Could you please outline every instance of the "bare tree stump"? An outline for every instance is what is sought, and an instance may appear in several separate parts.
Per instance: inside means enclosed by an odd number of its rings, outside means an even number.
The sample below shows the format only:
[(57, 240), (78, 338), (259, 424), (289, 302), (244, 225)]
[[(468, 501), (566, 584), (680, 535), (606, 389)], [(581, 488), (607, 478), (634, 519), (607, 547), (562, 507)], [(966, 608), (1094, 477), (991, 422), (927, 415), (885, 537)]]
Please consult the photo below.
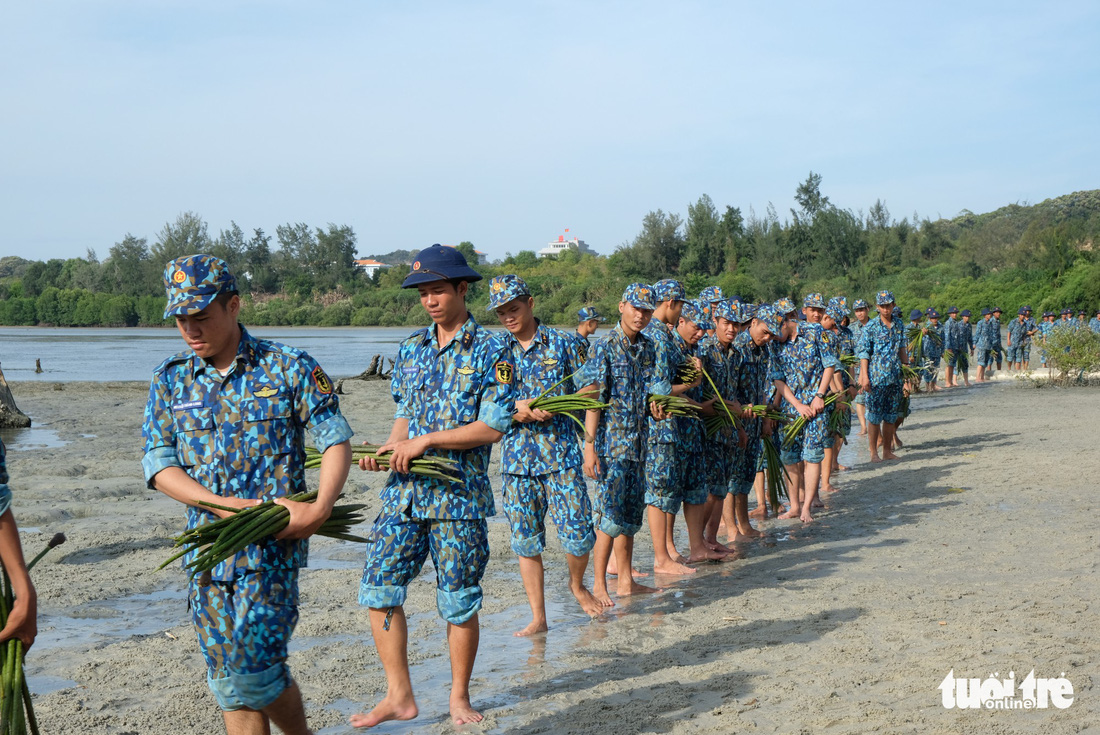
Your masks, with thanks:
[(31, 426), (31, 419), (20, 411), (15, 403), (14, 398), (1, 369), (0, 372), (0, 428), (26, 428)]

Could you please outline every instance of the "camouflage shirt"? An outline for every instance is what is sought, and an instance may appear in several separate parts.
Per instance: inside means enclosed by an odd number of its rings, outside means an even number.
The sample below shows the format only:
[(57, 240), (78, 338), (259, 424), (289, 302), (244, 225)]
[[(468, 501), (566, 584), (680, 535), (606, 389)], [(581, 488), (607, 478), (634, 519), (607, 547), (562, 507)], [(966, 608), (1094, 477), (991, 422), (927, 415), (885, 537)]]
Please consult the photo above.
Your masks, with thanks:
[(894, 319), (891, 327), (887, 327), (879, 318), (870, 322), (864, 330), (861, 340), (857, 348), (857, 355), (860, 360), (867, 359), (869, 363), (869, 383), (874, 386), (889, 385), (902, 382), (901, 371), (900, 350), (905, 344), (905, 332), (899, 321)]
[[(459, 428), (477, 421), (505, 434), (512, 426), (511, 414), (514, 404), (514, 366), (502, 340), (477, 324), (469, 315), (451, 342), (439, 349), (434, 326), (421, 329), (402, 342), (393, 371), (391, 390), (397, 406), (395, 418), (408, 420), (409, 439), (435, 432)], [(464, 485), (412, 474), (390, 473), (380, 495), (387, 510), (407, 514), (414, 519), (479, 519), (494, 515), (495, 509), (488, 473), (491, 445), (487, 444), (468, 450), (438, 450), (436, 454), (458, 461)]]
[(610, 403), (610, 407), (603, 410), (595, 441), (597, 455), (639, 461), (644, 458), (648, 415), (648, 394), (669, 394), (671, 384), (658, 378), (655, 364), (656, 356), (653, 344), (644, 334), (638, 334), (636, 342), (632, 345), (618, 324), (609, 333), (597, 340), (585, 365), (573, 381), (582, 388), (596, 383), (599, 387), (601, 402)]
[[(728, 401), (737, 401), (739, 392), (739, 377), (741, 354), (732, 341), (727, 349), (715, 336), (707, 336), (700, 342), (699, 351), (703, 366), (722, 398)], [(719, 431), (710, 440), (718, 444), (731, 445), (737, 443), (737, 433), (732, 431)], [(709, 382), (704, 378), (704, 394), (708, 399), (713, 397), (713, 390)], [(715, 402), (715, 411), (722, 411), (721, 405)]]
[[(191, 350), (175, 355), (154, 370), (143, 423), (144, 475), (151, 488), (154, 475), (169, 467), (181, 467), (198, 483), (218, 496), (267, 500), (306, 491), (303, 436), (307, 428), (318, 451), (351, 439), (352, 431), (341, 414), (332, 384), (319, 365), (306, 352), (273, 342), (254, 338), (244, 328), (234, 363), (225, 377)], [(234, 569), (293, 569), (307, 564), (308, 541), (278, 541), (271, 539), (251, 546), (214, 568), (213, 579), (232, 580)], [(211, 512), (187, 506), (187, 529), (217, 520)]]
[[(837, 336), (817, 324), (799, 322), (797, 335), (778, 345), (777, 356), (770, 366), (770, 380), (782, 380), (802, 403), (810, 404), (819, 389), (822, 377), (826, 368), (842, 369), (837, 353)], [(873, 321), (866, 329), (871, 328)]]
[[(671, 386), (679, 365), (685, 359), (677, 343), (673, 338), (673, 329), (661, 320), (653, 318), (641, 332), (653, 342), (655, 354), (655, 373), (657, 378)], [(671, 444), (676, 441), (677, 432), (675, 422), (668, 420), (656, 420), (650, 415), (647, 440), (652, 443)]]
[[(546, 422), (513, 423), (500, 443), (501, 471), (506, 474), (523, 475), (541, 475), (583, 465), (577, 425), (566, 415), (558, 415)], [(562, 331), (539, 324), (530, 345), (525, 349), (511, 333), (502, 336), (516, 369), (513, 400), (533, 399), (564, 379), (549, 395), (556, 396), (574, 393), (576, 389), (571, 378), (565, 379), (580, 368), (582, 362), (579, 357), (576, 340)]]

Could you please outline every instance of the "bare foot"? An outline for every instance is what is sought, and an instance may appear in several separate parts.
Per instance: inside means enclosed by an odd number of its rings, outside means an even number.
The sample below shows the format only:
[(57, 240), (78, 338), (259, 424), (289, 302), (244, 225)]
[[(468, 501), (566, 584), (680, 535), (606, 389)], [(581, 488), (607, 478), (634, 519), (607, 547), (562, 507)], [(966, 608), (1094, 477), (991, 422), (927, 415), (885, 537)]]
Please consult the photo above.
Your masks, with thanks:
[(591, 617), (596, 617), (602, 614), (604, 605), (586, 588), (582, 584), (577, 587), (571, 587), (571, 590), (582, 610)]
[(654, 588), (642, 585), (630, 580), (628, 584), (624, 585), (620, 583), (617, 587), (617, 596), (628, 596), (636, 594), (651, 593), (658, 591)]
[(782, 514), (777, 517), (780, 519), (791, 519), (798, 518), (800, 514), (798, 508), (792, 505), (789, 510)]
[(812, 504), (813, 509), (814, 508), (823, 508), (824, 506), (823, 502), (819, 499), (815, 498)]
[(610, 597), (606, 587), (595, 586), (593, 590), (593, 596), (599, 605), (603, 607), (612, 607), (616, 604)]
[(718, 542), (716, 539), (712, 540), (704, 539), (704, 544), (711, 550), (726, 554), (730, 554), (735, 552), (735, 549), (726, 546)]
[(687, 575), (696, 573), (696, 569), (672, 560), (666, 563), (654, 564), (654, 573), (668, 574), (673, 575)]
[(807, 507), (803, 512), (800, 517), (801, 522), (805, 524), (812, 523), (814, 520), (810, 513)]
[[(610, 576), (618, 576), (617, 564), (613, 561), (609, 561), (607, 569), (607, 574)], [(642, 572), (632, 567), (631, 570), (632, 577), (639, 578), (643, 578), (648, 576), (648, 573)]]
[(895, 435), (894, 439), (894, 443), (896, 446), (896, 448), (900, 448), (904, 446), (903, 443), (898, 436)]
[(764, 535), (762, 532), (750, 526), (747, 528), (738, 530), (738, 536), (745, 537), (751, 539), (760, 537)]
[(755, 508), (749, 512), (749, 517), (760, 518), (768, 518), (768, 513), (767, 508), (762, 506)]
[(548, 628), (545, 620), (532, 620), (526, 627), (521, 630), (514, 633), (514, 637), (526, 637), (537, 633), (546, 632)]
[(865, 429), (858, 432), (857, 432), (856, 436), (865, 436), (867, 435), (867, 431)]
[(696, 553), (690, 553), (686, 560), (688, 563), (697, 563), (707, 561), (717, 562), (726, 560), (731, 556), (730, 554), (706, 548), (702, 552)]
[(839, 492), (835, 487), (830, 484), (824, 485), (823, 490), (824, 492), (833, 493)]
[(890, 460), (897, 460), (901, 458), (889, 451), (884, 451), (883, 456), (883, 461)]
[(872, 454), (870, 458), (870, 462), (873, 463), (878, 463), (882, 461), (884, 461), (876, 454)]
[(483, 718), (482, 714), (473, 709), (467, 697), (456, 697), (452, 695), (450, 706), (450, 712), (453, 723), (457, 726), (463, 724), (481, 722)]
[(369, 712), (365, 714), (357, 714), (350, 717), (349, 721), (352, 726), (358, 728), (369, 728), (386, 721), (397, 720), (410, 720), (418, 716), (418, 709), (411, 692), (407, 698), (392, 698), (389, 694)]
[(684, 563), (685, 559), (683, 555), (673, 546), (669, 546), (667, 549), (670, 558), (678, 563)]
[(834, 472), (839, 472), (846, 471), (850, 469), (850, 467), (838, 464), (834, 467)]

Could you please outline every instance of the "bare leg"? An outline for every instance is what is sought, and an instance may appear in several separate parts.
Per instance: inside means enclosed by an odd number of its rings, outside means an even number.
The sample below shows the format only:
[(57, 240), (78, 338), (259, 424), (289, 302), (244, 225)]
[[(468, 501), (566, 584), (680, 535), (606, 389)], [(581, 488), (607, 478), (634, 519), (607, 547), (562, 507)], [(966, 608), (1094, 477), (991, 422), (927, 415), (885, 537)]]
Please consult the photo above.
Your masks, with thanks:
[(547, 630), (545, 606), (544, 577), (544, 568), (541, 555), (531, 557), (519, 556), (519, 569), (532, 613), (532, 620), (526, 627), (514, 633), (514, 636), (521, 637), (527, 636)]
[(748, 509), (748, 494), (736, 494), (733, 498), (735, 521), (739, 536), (750, 538), (755, 538), (763, 535), (762, 532), (752, 527), (750, 520)]
[(870, 462), (876, 463), (881, 461), (878, 450), (880, 439), (880, 426), (877, 424), (869, 424), (868, 429), (870, 455)]
[(820, 468), (821, 472), (821, 490), (823, 495), (825, 492), (832, 493), (837, 492), (831, 483), (831, 478), (834, 471), (834, 461), (837, 454), (837, 440), (834, 439), (834, 445), (824, 449), (824, 458)]
[(857, 435), (866, 435), (868, 431), (868, 426), (866, 421), (865, 412), (866, 412), (865, 405), (861, 403), (855, 404), (857, 416), (860, 426), (860, 430)]
[(668, 515), (659, 508), (651, 505), (646, 507), (654, 550), (654, 573), (681, 575), (691, 574), (695, 572), (694, 568), (686, 566), (677, 562), (669, 556), (667, 544), (667, 529)]
[(469, 692), (469, 684), (479, 644), (479, 617), (475, 613), (470, 619), (461, 624), (448, 623), (447, 636), (450, 653), (452, 677), (452, 686), (449, 705), (452, 722), (456, 725), (482, 721), (483, 716), (471, 707)]
[(883, 440), (883, 460), (895, 460), (900, 458), (892, 452), (891, 449), (895, 436), (896, 428), (894, 424), (883, 422), (882, 426)]
[(270, 725), (268, 719), (262, 712), (249, 709), (241, 709), (232, 711), (223, 711), (222, 715), (227, 735), (270, 735)]
[(817, 495), (818, 484), (822, 470), (821, 463), (803, 462), (804, 486), (804, 493), (801, 508), (800, 520), (804, 523), (809, 523), (813, 521), (811, 510)]
[(727, 554), (732, 553), (732, 549), (717, 541), (718, 530), (721, 517), (723, 500), (714, 495), (709, 493), (705, 506), (704, 543), (712, 550)]
[(785, 465), (788, 481), (788, 493), (790, 504), (789, 509), (784, 513), (777, 517), (781, 519), (789, 519), (798, 518), (800, 514), (802, 497), (801, 488), (803, 480), (803, 462), (798, 462), (793, 464)]
[(749, 513), (750, 517), (767, 518), (768, 512), (765, 483), (765, 476), (763, 472), (757, 472), (754, 481), (754, 491), (756, 496), (757, 504), (755, 508)]
[(602, 606), (609, 607), (615, 605), (609, 595), (607, 587), (607, 569), (613, 546), (613, 538), (597, 528), (595, 532), (596, 540), (593, 552), (593, 562), (594, 574), (593, 595)]
[(570, 589), (583, 611), (593, 618), (603, 613), (603, 606), (589, 590), (584, 586), (584, 575), (587, 568), (589, 554), (575, 556), (571, 554), (566, 554), (567, 563), (570, 577)]
[(369, 616), (373, 637), (387, 680), (387, 692), (382, 701), (368, 713), (353, 715), (349, 722), (355, 727), (372, 727), (387, 720), (409, 720), (417, 717), (418, 711), (412, 691), (407, 658), (407, 622), (402, 606), (393, 607), (388, 630), (384, 629), (389, 610), (369, 608)]
[[(623, 534), (614, 540), (614, 551), (620, 568), (626, 569), (631, 568), (634, 541), (633, 537)], [(638, 584), (631, 575), (619, 575), (617, 582), (616, 594), (620, 596), (626, 596), (639, 593), (656, 592), (654, 588)]]
[(723, 501), (722, 510), (723, 522), (727, 532), (725, 544), (748, 541), (750, 538), (741, 533), (741, 528), (735, 513), (735, 495), (729, 492)]
[(666, 513), (666, 545), (670, 558), (679, 563), (685, 563), (685, 559), (676, 547), (675, 538), (675, 522), (677, 515), (676, 513)]
[(717, 561), (726, 558), (729, 554), (709, 548), (704, 539), (704, 528), (706, 521), (706, 503), (698, 504), (684, 503), (683, 508), (684, 520), (688, 531), (689, 549), (688, 562), (710, 561)]

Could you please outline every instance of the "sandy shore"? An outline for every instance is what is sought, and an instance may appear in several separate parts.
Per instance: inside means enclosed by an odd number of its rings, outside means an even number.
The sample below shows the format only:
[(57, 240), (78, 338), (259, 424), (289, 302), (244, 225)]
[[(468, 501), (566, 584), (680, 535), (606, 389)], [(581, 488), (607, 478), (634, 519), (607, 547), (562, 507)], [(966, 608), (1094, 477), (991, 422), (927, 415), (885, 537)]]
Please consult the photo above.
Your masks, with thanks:
[[(844, 450), (853, 470), (836, 477), (840, 491), (810, 527), (789, 521), (765, 522), (766, 539), (744, 546), (741, 560), (705, 567), (689, 578), (657, 578), (662, 592), (625, 601), (592, 623), (571, 603), (562, 556), (552, 533), (546, 561), (551, 632), (534, 640), (511, 637), (529, 615), (502, 516), (493, 520), (481, 649), (473, 684), (474, 703), (487, 717), (473, 732), (547, 732), (1065, 733), (1100, 730), (1100, 711), (1094, 694), (1099, 630), (1095, 473), (1100, 467), (1095, 442), (1100, 393), (1086, 389), (1026, 389), (1007, 381), (915, 399), (899, 462), (871, 467), (863, 444)], [(13, 395), (37, 427), (17, 441), (48, 446), (8, 451), (16, 514), (32, 555), (57, 530), (70, 538), (34, 572), (40, 596), (40, 636), (26, 663), (44, 733), (217, 733), (221, 727), (188, 618), (179, 568), (156, 572), (183, 520), (179, 505), (143, 487), (140, 426), (147, 385), (128, 383), (15, 384)], [(303, 690), (311, 723), (321, 733), (345, 733), (347, 715), (373, 705), (385, 687), (365, 616), (355, 600), (364, 555), (361, 546), (317, 540), (302, 580), (302, 615), (289, 662)], [(381, 732), (449, 732), (446, 709), (449, 674), (442, 624), (434, 610), (434, 576), (429, 569), (410, 589), (411, 661), (422, 714), (417, 721), (380, 727)], [(993, 711), (945, 710), (937, 686), (952, 668), (959, 677), (1066, 675), (1077, 699), (1068, 709)], [(385, 383), (347, 383), (343, 407), (360, 440), (385, 438), (394, 411)], [(346, 494), (376, 507), (382, 477), (354, 471)], [(651, 565), (648, 532), (642, 532), (636, 557), (644, 569)]]

